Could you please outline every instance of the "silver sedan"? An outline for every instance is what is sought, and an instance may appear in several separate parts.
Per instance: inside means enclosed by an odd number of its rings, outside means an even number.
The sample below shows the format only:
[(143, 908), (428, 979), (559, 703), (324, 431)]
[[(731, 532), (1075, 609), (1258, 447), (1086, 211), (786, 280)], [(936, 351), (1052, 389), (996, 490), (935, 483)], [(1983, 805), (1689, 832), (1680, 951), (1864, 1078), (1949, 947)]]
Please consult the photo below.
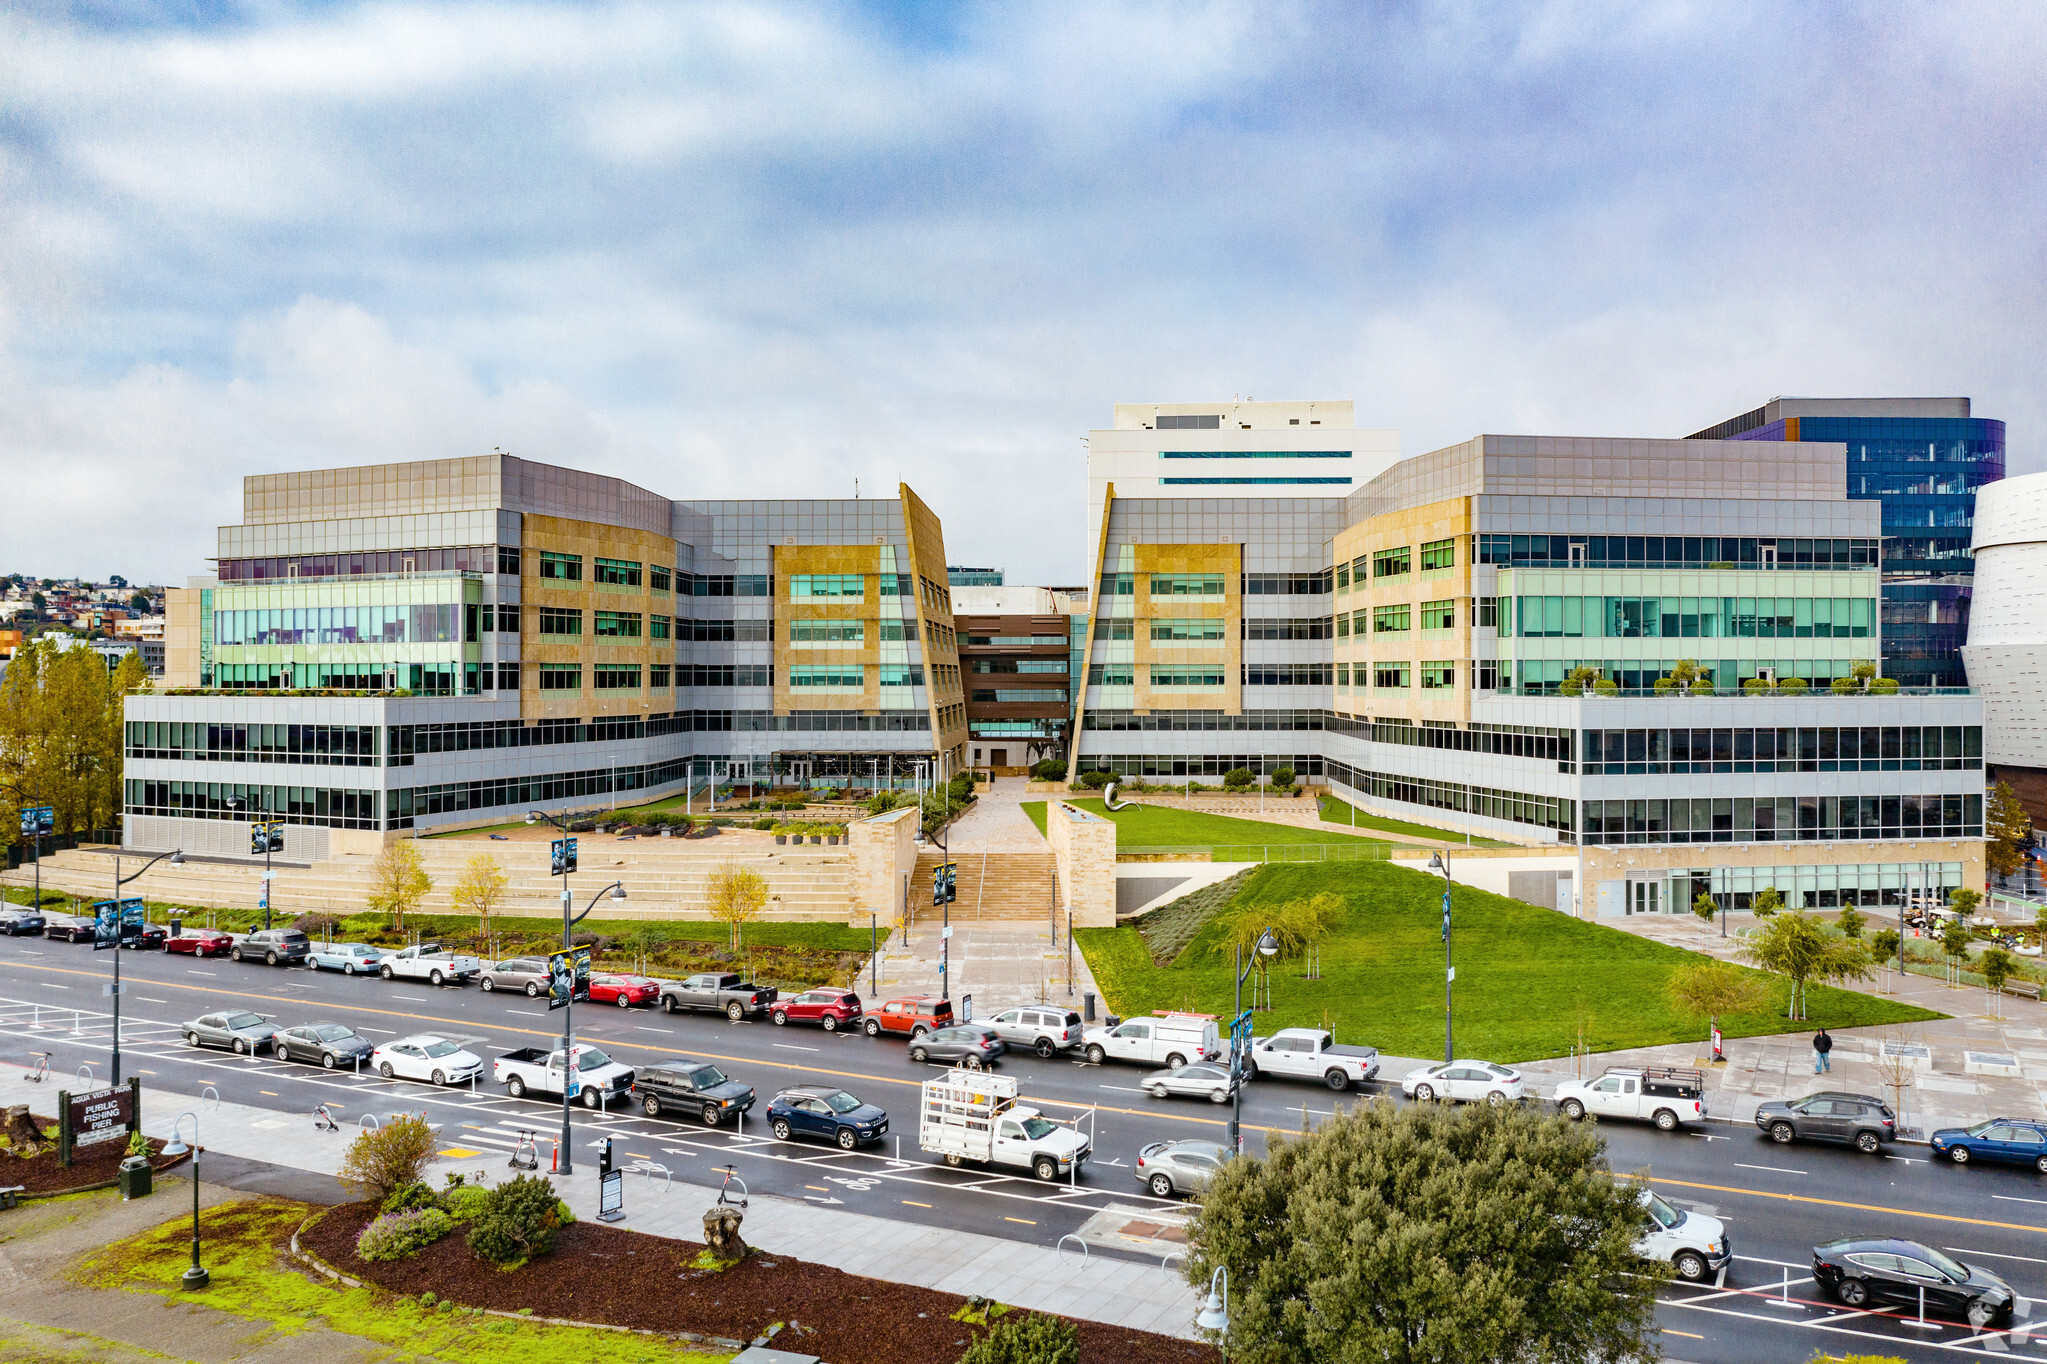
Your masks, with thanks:
[(233, 1010), (201, 1016), (184, 1024), (182, 1029), (188, 1046), (223, 1046), (238, 1054), (251, 1054), (263, 1047), (275, 1048), (276, 1029), (259, 1015), (246, 1010)]
[(1135, 1173), (1138, 1180), (1154, 1196), (1162, 1198), (1204, 1191), (1231, 1155), (1230, 1148), (1221, 1144), (1198, 1140), (1149, 1143), (1140, 1150)]
[(1155, 1071), (1145, 1076), (1139, 1083), (1151, 1097), (1163, 1099), (1172, 1096), (1207, 1098), (1216, 1103), (1228, 1102), (1231, 1093), (1230, 1074), (1227, 1066), (1204, 1063), (1194, 1063), (1167, 1070)]

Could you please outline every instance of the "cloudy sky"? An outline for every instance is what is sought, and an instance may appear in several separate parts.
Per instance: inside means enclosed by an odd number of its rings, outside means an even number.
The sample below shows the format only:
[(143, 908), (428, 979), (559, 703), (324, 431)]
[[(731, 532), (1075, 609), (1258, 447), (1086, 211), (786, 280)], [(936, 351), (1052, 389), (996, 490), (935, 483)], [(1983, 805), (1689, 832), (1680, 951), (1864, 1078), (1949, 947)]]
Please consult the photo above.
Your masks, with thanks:
[(1119, 401), (1352, 397), (1362, 425), (1397, 427), (1410, 454), (1485, 432), (1677, 436), (1778, 395), (1965, 394), (2009, 424), (2013, 472), (2040, 470), (2046, 7), (2013, 5), (1123, 4), (36, 4), (0, 5), (0, 569), (182, 582), (237, 513), (243, 473), (490, 452), (611, 471), (670, 496), (844, 496), (910, 482), (945, 517), (950, 556), (1042, 583), (1080, 577), (1084, 434)]

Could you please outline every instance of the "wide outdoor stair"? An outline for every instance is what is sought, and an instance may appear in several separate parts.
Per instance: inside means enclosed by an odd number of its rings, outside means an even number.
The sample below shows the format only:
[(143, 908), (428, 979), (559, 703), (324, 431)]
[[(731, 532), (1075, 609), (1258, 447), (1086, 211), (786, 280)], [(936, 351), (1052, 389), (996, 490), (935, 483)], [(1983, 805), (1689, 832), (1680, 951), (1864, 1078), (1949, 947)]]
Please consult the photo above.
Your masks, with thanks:
[[(991, 851), (956, 854), (956, 898), (950, 913), (951, 920), (1048, 920), (1056, 894), (1055, 856), (1048, 852)], [(937, 911), (932, 902), (933, 873), (945, 859), (937, 850), (919, 852), (912, 888), (912, 909), (920, 920)]]

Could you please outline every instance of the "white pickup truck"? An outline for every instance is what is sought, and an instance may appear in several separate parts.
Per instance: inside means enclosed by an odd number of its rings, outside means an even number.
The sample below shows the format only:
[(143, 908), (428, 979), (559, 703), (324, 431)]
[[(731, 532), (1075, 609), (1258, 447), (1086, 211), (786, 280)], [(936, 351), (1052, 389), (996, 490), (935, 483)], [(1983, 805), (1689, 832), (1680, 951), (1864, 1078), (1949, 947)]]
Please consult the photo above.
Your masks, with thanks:
[[(559, 1049), (523, 1048), (496, 1058), (493, 1068), (493, 1080), (505, 1085), (510, 1096), (516, 1099), (530, 1091), (557, 1096), (564, 1094), (563, 1052)], [(576, 1064), (568, 1097), (579, 1098), (587, 1108), (601, 1109), (613, 1098), (629, 1094), (636, 1074), (633, 1068), (616, 1062), (596, 1047), (580, 1045), (575, 1048)]]
[(1100, 1064), (1109, 1059), (1134, 1061), (1173, 1069), (1185, 1064), (1215, 1060), (1222, 1056), (1215, 1015), (1160, 1011), (1151, 1016), (1127, 1019), (1110, 1028), (1089, 1029), (1083, 1036), (1083, 1052), (1088, 1062)]
[(1646, 1188), (1640, 1194), (1651, 1225), (1634, 1247), (1643, 1258), (1671, 1263), (1678, 1277), (1688, 1282), (1699, 1282), (1725, 1268), (1732, 1261), (1731, 1246), (1724, 1224), (1711, 1215), (1676, 1208)]
[(1267, 1038), (1252, 1038), (1249, 1054), (1249, 1076), (1265, 1075), (1318, 1080), (1338, 1092), (1375, 1079), (1380, 1067), (1378, 1051), (1371, 1046), (1341, 1046), (1334, 1043), (1331, 1033), (1318, 1029), (1286, 1028)]
[(1592, 1081), (1567, 1081), (1558, 1085), (1552, 1098), (1561, 1113), (1575, 1121), (1587, 1116), (1650, 1120), (1663, 1132), (1705, 1122), (1704, 1073), (1695, 1069), (1647, 1067), (1643, 1068), (1611, 1068)]
[(436, 986), (450, 983), (461, 984), (474, 977), (483, 969), (484, 962), (473, 956), (461, 955), (438, 944), (420, 944), (383, 957), (378, 964), (378, 971), (383, 980), (404, 979), (424, 980)]
[(1052, 1181), (1084, 1164), (1092, 1148), (1088, 1139), (1071, 1127), (1052, 1122), (1035, 1109), (1017, 1105), (1017, 1080), (1011, 1077), (960, 1069), (925, 1082), (921, 1090), (919, 1146), (956, 1167), (966, 1161), (1028, 1168), (1040, 1180)]

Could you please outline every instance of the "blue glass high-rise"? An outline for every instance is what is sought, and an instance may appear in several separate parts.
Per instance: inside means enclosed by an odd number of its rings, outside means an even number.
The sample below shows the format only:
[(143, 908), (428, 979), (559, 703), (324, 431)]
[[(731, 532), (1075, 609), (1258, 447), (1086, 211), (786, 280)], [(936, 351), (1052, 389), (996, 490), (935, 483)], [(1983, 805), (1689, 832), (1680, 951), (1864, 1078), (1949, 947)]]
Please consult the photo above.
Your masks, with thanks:
[(1967, 636), (1973, 569), (1971, 542), (1976, 489), (2005, 475), (2006, 431), (2003, 421), (1971, 417), (1969, 399), (1781, 399), (1695, 434), (1693, 438), (1845, 443), (1848, 497), (1882, 502), (1882, 641), (1886, 674), (1909, 686), (1961, 686), (1966, 682), (1960, 650)]

